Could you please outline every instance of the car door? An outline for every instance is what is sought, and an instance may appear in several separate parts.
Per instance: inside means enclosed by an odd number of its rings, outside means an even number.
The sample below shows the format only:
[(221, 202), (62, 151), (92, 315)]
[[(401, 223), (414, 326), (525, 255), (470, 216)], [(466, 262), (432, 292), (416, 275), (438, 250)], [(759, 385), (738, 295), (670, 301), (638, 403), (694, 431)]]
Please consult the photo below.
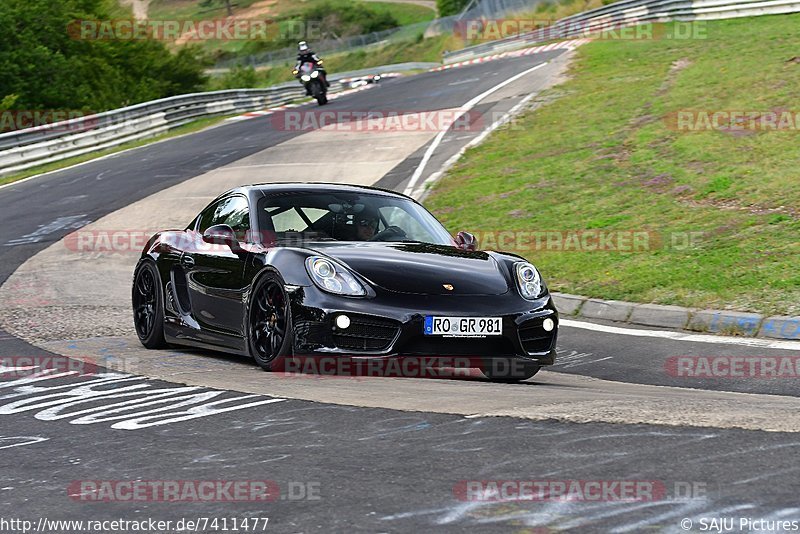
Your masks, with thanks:
[(222, 224), (231, 226), (240, 241), (244, 240), (250, 228), (248, 200), (242, 195), (233, 195), (219, 200), (216, 204), (209, 206), (199, 219), (195, 236), (196, 245), (185, 252), (181, 258), (181, 264), (187, 274), (187, 283), (191, 306), (191, 314), (203, 330), (238, 336), (243, 336), (243, 297), (245, 289), (244, 278), (244, 270), (246, 262), (246, 254), (242, 252), (236, 253), (227, 245), (205, 243), (202, 239), (203, 232), (211, 226)]

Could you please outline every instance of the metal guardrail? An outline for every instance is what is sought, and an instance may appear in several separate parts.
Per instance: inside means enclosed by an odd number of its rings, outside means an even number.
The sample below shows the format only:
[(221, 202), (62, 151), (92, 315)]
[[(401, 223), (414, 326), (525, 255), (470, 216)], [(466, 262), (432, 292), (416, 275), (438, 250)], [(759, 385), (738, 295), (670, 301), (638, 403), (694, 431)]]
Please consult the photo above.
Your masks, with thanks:
[[(93, 152), (116, 147), (129, 142), (156, 136), (200, 118), (239, 113), (284, 105), (305, 96), (305, 91), (296, 81), (262, 89), (242, 89), (195, 93), (156, 100), (93, 115), (27, 129), (0, 134), (0, 176), (55, 162)], [(347, 88), (349, 81), (366, 75), (432, 68), (440, 64), (416, 62), (388, 65), (331, 75), (329, 92), (337, 92)]]
[[(330, 76), (330, 81), (356, 77), (361, 75), (376, 74), (382, 74), (392, 72), (402, 72), (407, 71), (433, 68), (441, 65), (441, 63), (425, 62), (407, 62), (402, 63), (372, 67), (352, 71), (338, 72)], [(221, 74), (225, 72), (225, 69), (208, 69), (205, 74)]]
[[(40, 165), (59, 161), (92, 152), (115, 147), (133, 141), (158, 135), (202, 117), (207, 117), (251, 111), (287, 104), (306, 95), (302, 86), (296, 82), (263, 89), (246, 89), (218, 91), (183, 95), (147, 102), (111, 111), (43, 126), (0, 134), (0, 176), (25, 170)], [(346, 86), (335, 80), (331, 80), (331, 92), (342, 90)]]
[(428, 70), (440, 66), (440, 63), (424, 62), (408, 62), (404, 63), (394, 64), (339, 73), (330, 79), (342, 81), (375, 74), (382, 74), (420, 70)]
[(455, 51), (444, 55), (444, 63), (448, 64), (523, 47), (543, 42), (565, 38), (586, 37), (604, 30), (654, 22), (708, 20), (800, 12), (800, 1), (794, 0), (623, 0), (599, 8), (564, 18), (547, 27)]

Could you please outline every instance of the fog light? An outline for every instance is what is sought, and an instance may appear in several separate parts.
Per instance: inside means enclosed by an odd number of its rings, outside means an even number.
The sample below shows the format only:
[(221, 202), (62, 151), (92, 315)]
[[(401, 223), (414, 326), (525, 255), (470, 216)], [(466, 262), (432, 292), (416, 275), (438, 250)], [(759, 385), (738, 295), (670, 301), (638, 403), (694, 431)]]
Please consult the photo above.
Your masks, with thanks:
[(554, 321), (550, 318), (547, 318), (543, 320), (542, 326), (545, 331), (549, 332), (553, 330), (555, 325)]
[(348, 316), (344, 315), (338, 315), (335, 321), (336, 325), (339, 329), (347, 329), (350, 325), (351, 322)]

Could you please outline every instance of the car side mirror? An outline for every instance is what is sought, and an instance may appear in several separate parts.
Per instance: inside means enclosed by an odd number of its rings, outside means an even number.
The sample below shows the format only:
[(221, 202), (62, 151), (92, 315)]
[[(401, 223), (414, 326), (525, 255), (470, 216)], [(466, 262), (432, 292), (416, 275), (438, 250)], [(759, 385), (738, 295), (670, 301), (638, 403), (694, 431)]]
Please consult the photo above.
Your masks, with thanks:
[(474, 235), (470, 233), (464, 231), (460, 231), (455, 237), (455, 241), (458, 247), (464, 250), (469, 251), (475, 251), (477, 248), (477, 241)]
[(204, 242), (212, 244), (227, 245), (234, 253), (239, 254), (242, 250), (242, 249), (233, 229), (229, 225), (223, 224), (214, 225), (205, 230), (202, 237)]

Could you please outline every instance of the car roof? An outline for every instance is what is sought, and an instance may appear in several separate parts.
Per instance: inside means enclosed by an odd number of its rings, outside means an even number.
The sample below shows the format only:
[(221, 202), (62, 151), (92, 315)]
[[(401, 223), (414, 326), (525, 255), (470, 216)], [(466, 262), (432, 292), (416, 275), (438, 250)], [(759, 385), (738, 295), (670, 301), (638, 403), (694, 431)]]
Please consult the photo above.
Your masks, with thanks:
[(405, 198), (413, 201), (413, 199), (401, 193), (382, 188), (349, 184), (335, 183), (280, 182), (270, 183), (252, 184), (238, 187), (225, 193), (226, 194), (237, 192), (246, 194), (255, 191), (262, 192), (264, 195), (276, 193), (303, 192), (332, 192), (366, 193)]

